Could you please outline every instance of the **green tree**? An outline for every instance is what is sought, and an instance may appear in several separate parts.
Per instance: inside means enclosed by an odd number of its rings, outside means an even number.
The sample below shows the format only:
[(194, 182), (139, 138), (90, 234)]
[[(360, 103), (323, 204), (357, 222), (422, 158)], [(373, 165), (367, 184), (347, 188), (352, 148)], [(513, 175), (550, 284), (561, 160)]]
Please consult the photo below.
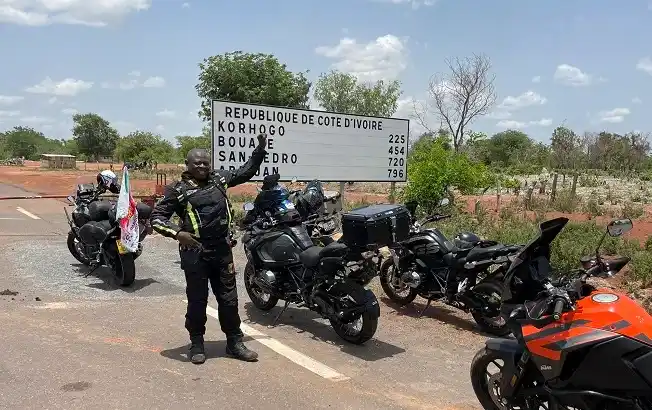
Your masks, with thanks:
[(175, 156), (175, 150), (171, 143), (162, 138), (161, 136), (150, 132), (137, 130), (118, 140), (114, 154), (118, 160), (125, 162), (136, 162), (145, 161), (150, 162), (154, 161), (161, 162), (171, 162)]
[(97, 114), (93, 113), (86, 113), (84, 114), (74, 114), (73, 117), (74, 126), (72, 132), (77, 146), (78, 152), (83, 154), (90, 158), (97, 160), (102, 156), (111, 156), (119, 139), (119, 134), (117, 130), (111, 126), (109, 122)]
[(527, 156), (530, 149), (533, 143), (526, 133), (516, 130), (506, 130), (496, 134), (491, 138), (489, 146), (489, 159), (490, 163), (507, 167), (516, 165), (522, 163)]
[(4, 150), (9, 157), (24, 157), (31, 160), (37, 159), (39, 145), (43, 143), (47, 138), (41, 133), (34, 130), (33, 128), (20, 126), (16, 126), (11, 130), (4, 133)]
[(307, 79), (304, 73), (293, 73), (273, 55), (260, 53), (253, 54), (236, 51), (206, 58), (199, 65), (200, 71), (198, 83), (195, 87), (201, 101), (201, 109), (198, 114), (205, 121), (211, 121), (211, 99), (218, 99), (236, 102), (252, 103), (297, 108), (308, 108), (308, 95), (311, 84)]
[(402, 194), (405, 200), (418, 202), (426, 212), (431, 212), (446, 195), (449, 188), (457, 188), (463, 193), (472, 193), (475, 189), (487, 186), (489, 176), (486, 167), (482, 164), (471, 161), (466, 154), (456, 152), (446, 147), (447, 141), (441, 137), (426, 136), (413, 147), (408, 162), (408, 183)]
[(573, 130), (559, 125), (553, 132), (551, 139), (551, 145), (553, 164), (555, 167), (565, 169), (577, 169), (582, 160), (583, 153), (581, 149), (581, 143), (580, 138)]
[(361, 115), (392, 117), (398, 108), (398, 99), (402, 94), (400, 82), (396, 80), (386, 83), (381, 80), (374, 83), (359, 83), (354, 75), (333, 70), (329, 73), (320, 75), (315, 85), (314, 97), (325, 110), (329, 111)]
[(207, 126), (205, 126), (202, 131), (202, 135), (196, 137), (194, 136), (178, 136), (176, 137), (178, 148), (177, 148), (179, 159), (185, 160), (189, 151), (192, 149), (198, 148), (205, 149), (210, 151), (211, 147), (211, 137), (210, 128)]

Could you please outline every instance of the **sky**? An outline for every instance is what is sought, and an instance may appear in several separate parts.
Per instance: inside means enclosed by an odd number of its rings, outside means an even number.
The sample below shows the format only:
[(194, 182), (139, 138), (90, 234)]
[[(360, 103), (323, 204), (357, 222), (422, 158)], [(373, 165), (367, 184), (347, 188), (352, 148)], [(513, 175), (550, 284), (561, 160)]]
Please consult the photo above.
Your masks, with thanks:
[[(308, 70), (311, 81), (332, 68), (350, 72), (363, 81), (399, 79), (403, 89), (396, 117), (413, 118), (413, 102), (427, 102), (430, 79), (434, 74), (447, 73), (446, 59), (481, 53), (490, 56), (498, 99), (490, 114), (475, 121), (470, 128), (490, 135), (508, 128), (520, 129), (537, 140), (548, 142), (554, 127), (564, 124), (579, 133), (587, 131), (652, 131), (645, 114), (652, 106), (652, 4), (645, 0), (519, 0), (332, 0), (328, 2), (283, 0), (0, 0), (0, 131), (18, 125), (32, 126), (53, 138), (70, 138), (73, 112), (96, 112), (111, 122), (123, 135), (137, 129), (156, 131), (172, 142), (177, 134), (198, 135), (203, 127), (197, 115), (200, 102), (195, 91), (200, 63), (206, 57), (236, 50), (273, 54), (295, 72)], [(439, 120), (429, 115), (428, 121), (436, 128)], [(421, 128), (412, 121), (416, 133)]]

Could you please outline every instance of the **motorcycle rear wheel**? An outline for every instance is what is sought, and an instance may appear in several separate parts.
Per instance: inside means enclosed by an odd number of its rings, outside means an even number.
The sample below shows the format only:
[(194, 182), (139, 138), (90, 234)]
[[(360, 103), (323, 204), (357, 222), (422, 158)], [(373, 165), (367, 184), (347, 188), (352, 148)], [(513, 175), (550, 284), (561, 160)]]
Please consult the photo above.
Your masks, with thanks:
[(76, 260), (88, 267), (91, 263), (90, 259), (81, 251), (80, 247), (83, 246), (79, 241), (73, 231), (71, 230), (68, 234), (67, 240), (67, 244), (69, 251)]
[[(345, 323), (335, 318), (329, 318), (330, 323), (337, 334), (346, 341), (353, 344), (360, 345), (371, 339), (374, 335), (377, 329), (379, 318), (367, 311), (364, 311), (358, 320), (361, 320), (362, 324), (360, 330), (355, 332), (349, 332), (350, 323)], [(332, 290), (340, 294), (335, 296), (341, 296), (348, 295), (352, 301), (351, 305), (362, 305), (365, 301), (365, 288), (355, 283), (350, 282), (345, 285), (334, 286)], [(339, 307), (335, 306), (336, 310)]]
[[(406, 305), (414, 301), (414, 300), (418, 294), (417, 290), (406, 285), (399, 290), (395, 285), (399, 280), (394, 277), (399, 273), (392, 260), (390, 259), (386, 259), (381, 263), (379, 279), (381, 286), (385, 294), (393, 301), (402, 306)], [(399, 293), (405, 291), (408, 291), (404, 296)]]
[(500, 308), (503, 286), (501, 283), (494, 281), (487, 281), (479, 283), (473, 287), (472, 292), (490, 300), (498, 299), (492, 310), (497, 312), (497, 316), (490, 316), (488, 312), (478, 311), (472, 311), (472, 316), (481, 330), (486, 333), (496, 336), (504, 336), (512, 332), (507, 325), (506, 318), (501, 315)]
[(250, 299), (256, 308), (265, 311), (269, 311), (277, 305), (279, 300), (280, 299), (265, 292), (253, 281), (256, 271), (253, 265), (248, 261), (244, 270), (244, 276), (245, 288)]
[(116, 256), (114, 269), (115, 279), (119, 286), (126, 287), (132, 285), (135, 280), (135, 255), (132, 253), (122, 254), (124, 255), (119, 254)]

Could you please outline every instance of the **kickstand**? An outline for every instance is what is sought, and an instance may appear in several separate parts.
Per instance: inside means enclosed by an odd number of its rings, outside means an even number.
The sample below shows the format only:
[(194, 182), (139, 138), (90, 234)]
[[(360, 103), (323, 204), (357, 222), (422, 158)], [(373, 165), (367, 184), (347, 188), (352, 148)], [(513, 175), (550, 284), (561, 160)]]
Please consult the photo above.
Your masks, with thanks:
[(278, 321), (281, 316), (286, 310), (288, 307), (290, 303), (289, 301), (285, 301), (284, 307), (281, 310), (276, 316), (273, 321), (271, 325), (267, 326), (270, 328), (275, 327)]
[(421, 318), (425, 312), (430, 306), (433, 299), (429, 298), (426, 305), (423, 309), (419, 314), (419, 315), (416, 317)]
[(98, 264), (96, 265), (88, 272), (83, 276), (85, 278), (91, 275), (94, 271), (98, 269), (100, 265)]

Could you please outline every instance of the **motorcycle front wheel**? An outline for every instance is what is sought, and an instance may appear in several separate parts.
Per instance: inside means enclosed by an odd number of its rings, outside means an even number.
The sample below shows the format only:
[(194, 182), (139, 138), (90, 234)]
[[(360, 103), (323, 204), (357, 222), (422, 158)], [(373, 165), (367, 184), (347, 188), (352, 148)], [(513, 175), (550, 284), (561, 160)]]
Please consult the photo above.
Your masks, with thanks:
[(121, 286), (126, 287), (132, 285), (135, 280), (135, 255), (132, 253), (122, 254), (122, 255), (118, 253), (115, 259), (115, 265), (113, 268), (115, 276), (116, 282)]
[(478, 297), (483, 299), (486, 305), (486, 309), (472, 311), (471, 314), (481, 331), (496, 336), (504, 336), (512, 332), (507, 325), (506, 318), (502, 315), (500, 310), (501, 304), (503, 287), (502, 283), (494, 281), (485, 281), (477, 284), (471, 291)]
[(256, 308), (265, 311), (269, 311), (277, 305), (279, 299), (264, 291), (253, 281), (256, 274), (256, 271), (253, 265), (248, 261), (244, 270), (244, 276), (245, 288), (250, 299)]
[[(373, 337), (377, 329), (379, 317), (366, 310), (352, 321), (343, 321), (333, 317), (329, 318), (330, 323), (335, 331), (341, 338), (350, 343), (360, 345), (364, 343)], [(335, 285), (329, 293), (337, 299), (343, 301), (332, 307), (337, 311), (363, 305), (365, 304), (365, 288), (356, 283), (348, 282), (350, 283)]]
[(68, 232), (67, 242), (67, 246), (69, 251), (76, 260), (85, 265), (89, 266), (91, 262), (89, 258), (85, 254), (83, 250), (83, 246), (81, 242), (77, 238), (74, 232), (72, 230)]
[(387, 259), (381, 264), (379, 278), (381, 286), (385, 294), (393, 301), (402, 306), (412, 303), (418, 294), (416, 289), (410, 287), (402, 283), (401, 282), (399, 277), (397, 277), (400, 273), (391, 259)]

